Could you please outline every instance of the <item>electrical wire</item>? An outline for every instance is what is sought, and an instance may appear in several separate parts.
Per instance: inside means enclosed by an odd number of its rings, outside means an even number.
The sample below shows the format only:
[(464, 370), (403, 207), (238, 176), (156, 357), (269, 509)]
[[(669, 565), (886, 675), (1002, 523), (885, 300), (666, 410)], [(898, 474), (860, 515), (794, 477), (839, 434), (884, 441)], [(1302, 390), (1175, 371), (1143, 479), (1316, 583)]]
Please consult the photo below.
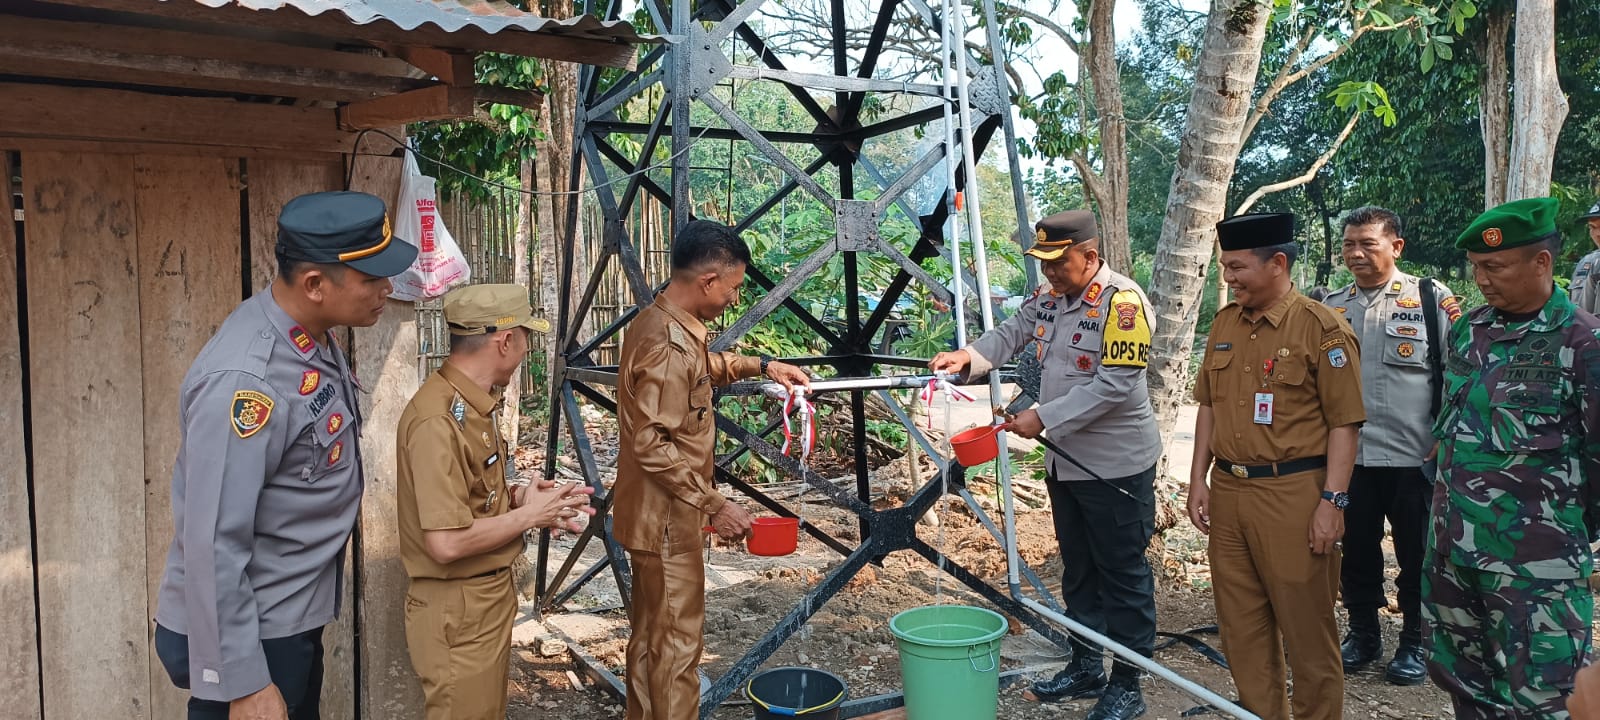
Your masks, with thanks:
[[(665, 159), (620, 176), (607, 182), (590, 186), (579, 190), (557, 191), (534, 191), (494, 181), (448, 163), (441, 159), (424, 154), (405, 140), (385, 130), (374, 128), (363, 129), (357, 133), (350, 155), (355, 156), (365, 155), (381, 157), (386, 155), (379, 153), (360, 153), (360, 143), (368, 133), (375, 133), (383, 136), (414, 156), (491, 187), (531, 196), (542, 196), (547, 197), (580, 195), (622, 183), (640, 175), (668, 166), (695, 146), (713, 128), (707, 125), (682, 148)], [(349, 188), (353, 179), (355, 162), (352, 162), (347, 174), (345, 188)], [(738, 89), (730, 94), (730, 100), (738, 95)]]

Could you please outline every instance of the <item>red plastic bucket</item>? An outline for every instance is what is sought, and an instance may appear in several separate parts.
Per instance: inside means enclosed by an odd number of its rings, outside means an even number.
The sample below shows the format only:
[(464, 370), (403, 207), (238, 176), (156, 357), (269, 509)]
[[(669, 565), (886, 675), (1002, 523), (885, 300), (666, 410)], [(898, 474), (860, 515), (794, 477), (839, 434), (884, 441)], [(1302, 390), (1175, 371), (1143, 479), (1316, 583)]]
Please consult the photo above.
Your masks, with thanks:
[(747, 542), (747, 547), (750, 553), (763, 556), (784, 556), (796, 551), (799, 520), (795, 518), (773, 517), (759, 517), (752, 520), (751, 533)]
[(998, 446), (995, 437), (1000, 427), (991, 425), (972, 428), (951, 436), (950, 442), (957, 461), (964, 467), (974, 467), (993, 460), (998, 456)]

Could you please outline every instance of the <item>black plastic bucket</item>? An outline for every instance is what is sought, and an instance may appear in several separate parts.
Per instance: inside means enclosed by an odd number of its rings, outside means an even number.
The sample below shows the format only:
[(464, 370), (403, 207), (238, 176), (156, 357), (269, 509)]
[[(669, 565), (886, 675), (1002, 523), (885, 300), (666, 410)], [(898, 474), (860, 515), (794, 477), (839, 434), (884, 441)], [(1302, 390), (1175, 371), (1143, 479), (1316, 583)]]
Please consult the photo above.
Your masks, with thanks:
[(841, 715), (840, 706), (847, 696), (847, 686), (841, 678), (829, 672), (806, 667), (782, 667), (766, 670), (752, 677), (747, 683), (746, 694), (755, 706), (755, 720), (776, 720), (782, 718), (800, 717), (809, 720), (838, 720)]

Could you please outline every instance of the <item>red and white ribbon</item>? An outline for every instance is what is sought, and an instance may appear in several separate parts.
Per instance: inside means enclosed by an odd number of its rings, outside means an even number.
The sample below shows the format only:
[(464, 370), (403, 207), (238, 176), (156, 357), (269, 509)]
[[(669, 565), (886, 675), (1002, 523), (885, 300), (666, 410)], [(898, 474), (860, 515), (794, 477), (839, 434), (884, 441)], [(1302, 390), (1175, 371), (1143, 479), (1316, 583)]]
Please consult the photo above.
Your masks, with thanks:
[(919, 393), (919, 397), (923, 404), (928, 407), (929, 413), (928, 427), (932, 429), (932, 403), (938, 392), (942, 390), (946, 396), (948, 402), (966, 401), (971, 402), (976, 401), (975, 397), (967, 393), (950, 381), (948, 376), (941, 373), (935, 375)]
[(814, 406), (805, 396), (805, 387), (796, 387), (793, 393), (783, 392), (784, 402), (783, 417), (785, 441), (781, 451), (784, 455), (788, 455), (792, 446), (796, 444), (797, 433), (790, 415), (798, 412), (798, 443), (800, 451), (800, 462), (805, 463), (814, 448), (816, 440), (814, 418), (816, 411)]

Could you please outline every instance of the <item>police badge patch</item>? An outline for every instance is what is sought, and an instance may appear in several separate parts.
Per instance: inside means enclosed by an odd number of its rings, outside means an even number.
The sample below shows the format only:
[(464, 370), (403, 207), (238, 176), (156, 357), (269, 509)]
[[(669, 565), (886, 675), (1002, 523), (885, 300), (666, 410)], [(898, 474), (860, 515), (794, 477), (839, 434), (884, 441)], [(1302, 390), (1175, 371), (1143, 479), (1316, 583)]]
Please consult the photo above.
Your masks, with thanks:
[(309, 395), (314, 392), (320, 383), (320, 372), (316, 370), (307, 370), (303, 374), (299, 390), (299, 394), (303, 396)]
[(233, 429), (240, 438), (249, 438), (265, 426), (270, 417), (274, 404), (270, 398), (260, 392), (240, 390), (235, 393), (232, 403), (231, 415)]
[(1348, 358), (1343, 347), (1335, 347), (1327, 350), (1327, 356), (1332, 366), (1336, 368), (1341, 368), (1346, 366), (1348, 362)]
[(329, 435), (337, 434), (343, 425), (344, 420), (342, 413), (333, 413), (328, 419), (326, 425), (327, 431)]

